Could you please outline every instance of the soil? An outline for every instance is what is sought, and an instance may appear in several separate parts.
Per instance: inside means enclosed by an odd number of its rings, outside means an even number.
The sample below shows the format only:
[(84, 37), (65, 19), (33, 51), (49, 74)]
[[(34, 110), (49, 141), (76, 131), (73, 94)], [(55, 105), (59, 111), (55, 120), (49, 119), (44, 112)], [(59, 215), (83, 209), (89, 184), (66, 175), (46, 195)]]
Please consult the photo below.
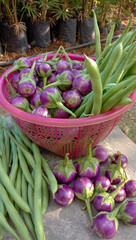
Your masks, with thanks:
[[(21, 54), (6, 52), (2, 55), (0, 57), (0, 62), (6, 62), (15, 60), (23, 56), (25, 57), (39, 55), (47, 52), (56, 51), (59, 47), (61, 44), (64, 48), (68, 48), (71, 47), (70, 45), (61, 41), (57, 41), (57, 40), (53, 42), (52, 41), (49, 47), (45, 49), (37, 48), (29, 49), (29, 51), (27, 53), (23, 54)], [(118, 126), (130, 139), (136, 143), (136, 102), (123, 116), (118, 125)], [(73, 49), (69, 50), (70, 53), (79, 54), (85, 54), (89, 56), (95, 57), (95, 46), (94, 44), (83, 47), (76, 48), (78, 47), (77, 45), (75, 49)], [(125, 16), (122, 21), (122, 24), (121, 31), (115, 31), (114, 35), (116, 35), (116, 36), (121, 34), (123, 29), (125, 28), (129, 20), (129, 17)], [(136, 17), (134, 16), (133, 15), (133, 20), (132, 22), (131, 29), (134, 28), (135, 30), (136, 26)], [(0, 75), (11, 65), (6, 66), (2, 65), (4, 66), (0, 67)], [(1, 106), (0, 108), (0, 115), (2, 115), (7, 116), (8, 114)], [(106, 39), (107, 36), (102, 34), (101, 35), (101, 39)], [(105, 42), (102, 42), (102, 49), (104, 48), (105, 44)]]

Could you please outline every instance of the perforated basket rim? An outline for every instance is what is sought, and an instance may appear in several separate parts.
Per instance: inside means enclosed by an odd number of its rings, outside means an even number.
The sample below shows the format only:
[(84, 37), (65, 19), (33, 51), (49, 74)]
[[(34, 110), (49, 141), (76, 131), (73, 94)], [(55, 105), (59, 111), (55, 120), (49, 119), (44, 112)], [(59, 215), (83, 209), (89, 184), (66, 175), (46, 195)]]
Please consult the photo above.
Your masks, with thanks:
[[(30, 123), (47, 126), (58, 127), (79, 127), (83, 126), (94, 125), (104, 122), (108, 121), (117, 117), (118, 117), (124, 113), (133, 105), (136, 100), (136, 89), (130, 96), (130, 97), (133, 102), (126, 106), (117, 108), (108, 112), (104, 113), (94, 116), (82, 118), (70, 119), (50, 118), (46, 118), (39, 116), (33, 115), (29, 113), (27, 113), (13, 106), (9, 103), (4, 95), (3, 90), (4, 89), (6, 85), (6, 81), (4, 78), (9, 72), (13, 67), (14, 66), (11, 66), (1, 75), (0, 80), (0, 104), (10, 115), (15, 117), (21, 120), (23, 120)], [(74, 54), (68, 54), (69, 57), (74, 60), (84, 61), (86, 56)], [(32, 61), (39, 58), (45, 56), (43, 55), (38, 55), (38, 56), (30, 58), (30, 61)], [(48, 58), (52, 58), (54, 54), (48, 54)], [(95, 57), (91, 59), (95, 60)]]

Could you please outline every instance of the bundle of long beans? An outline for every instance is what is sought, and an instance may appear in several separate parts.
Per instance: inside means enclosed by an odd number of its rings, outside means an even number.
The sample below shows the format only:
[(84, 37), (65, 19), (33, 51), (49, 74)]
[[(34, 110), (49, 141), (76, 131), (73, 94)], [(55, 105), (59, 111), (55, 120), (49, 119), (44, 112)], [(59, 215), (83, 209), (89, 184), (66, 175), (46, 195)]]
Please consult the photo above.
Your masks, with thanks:
[[(40, 152), (39, 147), (34, 143), (30, 141), (12, 119), (13, 128), (9, 129), (8, 125), (7, 120), (4, 116), (0, 116), (0, 138), (1, 142), (0, 149), (0, 239), (2, 239), (4, 235), (4, 229), (10, 232), (15, 238), (19, 240), (20, 238), (25, 240), (33, 239), (45, 239), (43, 220), (42, 218), (46, 211), (48, 205), (49, 199), (49, 190), (51, 190), (53, 197), (58, 188), (58, 185), (56, 179), (49, 166), (47, 162), (43, 157)], [(7, 220), (8, 215), (16, 230), (10, 226)]]

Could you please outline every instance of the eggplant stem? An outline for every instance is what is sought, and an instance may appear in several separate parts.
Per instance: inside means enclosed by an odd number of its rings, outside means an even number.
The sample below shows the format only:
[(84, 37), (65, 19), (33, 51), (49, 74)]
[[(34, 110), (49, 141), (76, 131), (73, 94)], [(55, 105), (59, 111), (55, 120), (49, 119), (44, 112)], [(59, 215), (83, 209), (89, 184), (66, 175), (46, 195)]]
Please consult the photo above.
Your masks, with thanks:
[(86, 199), (85, 201), (88, 213), (91, 223), (91, 227), (93, 224), (93, 220), (91, 208), (90, 201), (90, 199)]

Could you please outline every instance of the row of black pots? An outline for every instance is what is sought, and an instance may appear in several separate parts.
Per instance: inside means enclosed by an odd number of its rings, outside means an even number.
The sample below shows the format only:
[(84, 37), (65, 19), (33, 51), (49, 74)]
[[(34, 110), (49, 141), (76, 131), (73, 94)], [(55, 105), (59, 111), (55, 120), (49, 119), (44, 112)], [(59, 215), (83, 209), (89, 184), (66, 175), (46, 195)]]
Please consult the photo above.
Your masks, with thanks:
[(33, 49), (33, 47), (46, 48), (50, 45), (51, 40), (54, 38), (64, 41), (65, 43), (69, 43), (71, 46), (75, 46), (77, 42), (81, 44), (90, 42), (95, 40), (94, 25), (94, 21), (93, 17), (91, 18), (86, 18), (82, 20), (84, 21), (78, 21), (76, 18), (63, 21), (64, 20), (59, 20), (55, 26), (51, 26), (49, 21), (39, 21), (32, 23), (28, 18), (27, 20), (25, 24), (26, 24), (26, 31), (24, 30), (20, 30), (17, 36), (15, 33), (14, 28), (14, 26), (10, 27), (5, 23), (0, 23), (0, 40), (5, 47), (7, 51), (12, 52), (20, 53), (24, 53), (28, 51), (29, 47), (30, 44)]

